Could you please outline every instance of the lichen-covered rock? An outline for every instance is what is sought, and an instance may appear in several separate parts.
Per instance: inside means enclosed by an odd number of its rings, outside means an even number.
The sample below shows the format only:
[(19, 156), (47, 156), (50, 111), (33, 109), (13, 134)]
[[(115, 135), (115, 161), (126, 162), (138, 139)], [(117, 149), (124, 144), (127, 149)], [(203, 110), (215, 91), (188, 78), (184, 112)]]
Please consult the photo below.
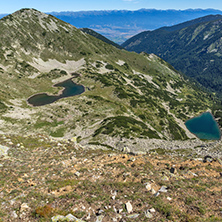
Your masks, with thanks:
[(145, 216), (150, 219), (154, 216), (149, 212), (151, 211), (148, 210), (146, 211), (145, 212)]
[(7, 153), (9, 149), (8, 147), (0, 145), (0, 156), (7, 156)]
[(97, 217), (96, 222), (102, 222), (102, 221), (104, 217), (105, 216), (101, 215)]
[(66, 216), (58, 215), (51, 218), (52, 222), (68, 221), (82, 222), (86, 222), (82, 220), (77, 218), (71, 214), (69, 214)]
[(126, 204), (126, 209), (128, 213), (131, 213), (133, 210), (133, 208), (130, 202), (128, 201)]
[(22, 212), (30, 210), (30, 208), (27, 203), (23, 203), (20, 207), (20, 212)]
[(138, 214), (131, 214), (133, 215), (129, 215), (126, 217), (133, 219), (138, 217), (140, 215)]

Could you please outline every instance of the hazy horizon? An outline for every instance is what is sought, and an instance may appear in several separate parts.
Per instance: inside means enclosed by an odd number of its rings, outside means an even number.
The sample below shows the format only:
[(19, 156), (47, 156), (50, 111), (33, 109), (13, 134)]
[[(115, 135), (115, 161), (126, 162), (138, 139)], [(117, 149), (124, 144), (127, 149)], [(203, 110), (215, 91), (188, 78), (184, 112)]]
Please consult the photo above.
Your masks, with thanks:
[[(72, 12), (76, 13), (81, 12), (91, 12), (114, 11), (132, 11), (149, 10), (166, 11), (179, 11), (200, 10), (210, 10), (221, 11), (222, 13), (222, 9), (208, 8), (195, 8), (179, 9), (164, 9), (148, 8), (142, 8), (133, 10), (127, 9), (111, 9), (91, 10), (84, 10), (74, 11), (70, 10), (58, 11), (42, 11), (36, 8), (30, 7), (31, 8), (35, 9), (44, 13), (50, 14), (51, 13), (59, 13)], [(5, 12), (6, 13), (0, 12), (1, 15), (5, 15), (13, 13), (22, 9), (24, 8), (20, 8), (14, 11), (9, 13)]]
[(222, 10), (222, 0), (210, 0), (212, 1), (204, 0), (194, 0), (196, 1), (190, 0), (183, 1), (167, 0), (169, 1), (163, 0), (158, 0), (154, 1), (146, 0), (114, 0), (110, 1), (96, 0), (95, 1), (85, 0), (80, 1), (74, 0), (62, 0), (64, 1), (56, 0), (46, 0), (48, 1), (42, 0), (32, 2), (28, 0), (19, 0), (21, 1), (13, 0), (8, 0), (1, 5), (0, 14), (9, 14), (22, 8), (34, 8), (40, 11), (45, 12), (55, 12), (72, 11), (76, 12), (81, 11), (98, 11), (105, 10), (103, 11), (116, 10), (125, 10), (134, 11), (142, 9), (170, 10), (176, 10), (199, 9), (209, 9)]

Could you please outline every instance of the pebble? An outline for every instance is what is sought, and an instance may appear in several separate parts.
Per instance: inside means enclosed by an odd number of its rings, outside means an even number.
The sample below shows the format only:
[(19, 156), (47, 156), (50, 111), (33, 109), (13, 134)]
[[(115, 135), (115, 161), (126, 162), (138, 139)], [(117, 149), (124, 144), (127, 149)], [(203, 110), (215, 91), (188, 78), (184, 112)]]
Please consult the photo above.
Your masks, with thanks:
[(5, 146), (0, 145), (0, 156), (7, 156), (9, 148)]
[(191, 171), (189, 171), (193, 176), (197, 177), (199, 176)]
[(169, 181), (169, 179), (166, 175), (161, 178), (163, 181)]
[(156, 190), (152, 188), (151, 191), (151, 192), (154, 196), (156, 194)]
[(86, 222), (82, 220), (77, 218), (71, 214), (69, 214), (66, 216), (58, 215), (51, 218), (52, 222), (67, 221), (84, 222)]
[(162, 192), (166, 193), (168, 191), (166, 186), (162, 186), (159, 190), (158, 192)]
[(71, 214), (68, 214), (66, 217), (67, 220), (70, 221), (77, 221), (81, 222), (83, 220), (80, 220)]
[(102, 222), (102, 221), (104, 217), (105, 216), (101, 215), (97, 217), (96, 222)]
[(133, 210), (133, 208), (130, 202), (128, 201), (126, 204), (126, 209), (128, 213), (131, 213)]
[(97, 216), (101, 215), (101, 214), (105, 212), (101, 209), (99, 209), (97, 213)]
[(123, 212), (123, 209), (119, 209), (118, 212), (119, 213)]
[(58, 216), (55, 216), (51, 218), (52, 222), (64, 221), (65, 219), (65, 217), (61, 215), (56, 215)]
[(150, 183), (146, 183), (146, 189), (149, 191), (151, 191), (152, 188)]
[(11, 217), (15, 219), (19, 217), (18, 216), (16, 212), (17, 211), (13, 211), (11, 214)]
[(203, 161), (203, 158), (196, 158), (193, 160), (198, 161)]
[(144, 212), (146, 217), (150, 219), (154, 216), (149, 212), (151, 211), (148, 210)]
[(167, 197), (167, 200), (171, 201), (172, 199), (173, 198)]
[(73, 174), (78, 177), (80, 176), (80, 171), (79, 173), (78, 171)]
[(132, 162), (134, 162), (136, 159), (133, 157), (131, 157), (130, 160)]
[(140, 215), (138, 214), (131, 214), (133, 215), (129, 215), (126, 217), (133, 219), (138, 217)]
[(86, 220), (90, 220), (91, 216), (90, 212), (86, 218)]
[(20, 212), (26, 211), (30, 209), (30, 208), (27, 203), (23, 203), (20, 207)]
[(170, 173), (174, 174), (177, 173), (176, 167), (175, 169), (173, 166), (170, 170)]
[(153, 195), (156, 197), (160, 195), (160, 194), (161, 193), (157, 192)]
[(112, 198), (114, 201), (117, 194), (117, 191), (115, 190), (116, 191), (111, 191)]
[(150, 209), (149, 210), (150, 213), (155, 213), (157, 211), (153, 208), (152, 208)]

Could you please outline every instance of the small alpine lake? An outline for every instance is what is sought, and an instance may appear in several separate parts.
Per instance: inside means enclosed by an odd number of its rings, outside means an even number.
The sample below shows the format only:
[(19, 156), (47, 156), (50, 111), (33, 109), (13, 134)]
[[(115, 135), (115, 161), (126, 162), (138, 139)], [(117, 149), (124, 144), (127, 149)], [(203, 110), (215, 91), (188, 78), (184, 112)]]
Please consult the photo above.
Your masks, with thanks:
[(56, 95), (49, 95), (46, 93), (40, 93), (32, 96), (27, 100), (28, 104), (32, 105), (33, 106), (41, 106), (45, 105), (50, 104), (62, 98), (69, 97), (81, 94), (84, 92), (85, 92), (85, 88), (83, 85), (79, 85), (73, 82), (72, 79), (73, 78), (71, 78), (67, 80), (53, 85), (53, 87), (64, 87), (64, 88), (60, 94)]
[(219, 140), (221, 137), (221, 132), (218, 125), (213, 116), (210, 112), (205, 112), (200, 115), (191, 119), (186, 121), (185, 124), (188, 130), (192, 133), (196, 135), (199, 139), (212, 140)]

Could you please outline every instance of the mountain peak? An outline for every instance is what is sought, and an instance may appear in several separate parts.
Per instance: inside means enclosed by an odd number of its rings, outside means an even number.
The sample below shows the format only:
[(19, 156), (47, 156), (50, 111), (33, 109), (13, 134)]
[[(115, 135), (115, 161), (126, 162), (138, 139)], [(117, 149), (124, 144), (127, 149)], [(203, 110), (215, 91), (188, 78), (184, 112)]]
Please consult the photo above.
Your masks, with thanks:
[(15, 13), (10, 14), (3, 18), (3, 20), (9, 20), (7, 19), (12, 20), (14, 18), (19, 19), (23, 19), (32, 18), (33, 16), (36, 17), (46, 17), (50, 16), (33, 8), (24, 8), (19, 10), (14, 12)]

